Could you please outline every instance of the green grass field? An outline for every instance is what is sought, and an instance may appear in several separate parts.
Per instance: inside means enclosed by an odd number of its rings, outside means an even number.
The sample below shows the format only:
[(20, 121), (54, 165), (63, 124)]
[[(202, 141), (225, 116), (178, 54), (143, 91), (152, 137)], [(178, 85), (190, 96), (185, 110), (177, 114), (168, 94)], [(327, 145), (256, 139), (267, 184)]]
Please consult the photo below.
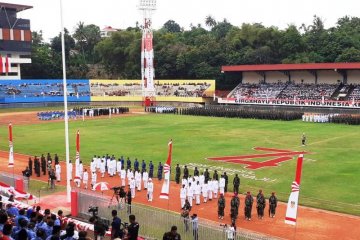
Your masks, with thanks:
[[(304, 123), (300, 121), (287, 122), (279, 121), (217, 118), (170, 115), (153, 115), (90, 120), (84, 122), (80, 120), (70, 122), (70, 150), (71, 158), (75, 159), (75, 140), (77, 128), (81, 133), (81, 159), (89, 163), (93, 155), (115, 154), (118, 158), (121, 154), (125, 157), (144, 159), (148, 162), (152, 160), (157, 167), (158, 162), (165, 162), (167, 155), (167, 143), (170, 138), (174, 140), (173, 151), (173, 163), (187, 164), (191, 163), (211, 165), (239, 171), (243, 174), (256, 176), (257, 179), (268, 178), (274, 181), (267, 182), (241, 177), (241, 193), (249, 190), (256, 191), (260, 188), (264, 189), (266, 196), (272, 191), (276, 191), (279, 198), (286, 201), (290, 191), (290, 186), (295, 174), (296, 160), (284, 162), (278, 167), (255, 170), (248, 170), (242, 165), (209, 161), (204, 158), (208, 157), (240, 155), (258, 153), (252, 147), (263, 147), (296, 150), (304, 150), (314, 153), (305, 157), (300, 197), (300, 204), (354, 214), (360, 215), (360, 201), (358, 197), (358, 189), (360, 185), (360, 169), (359, 165), (360, 147), (360, 127), (352, 126), (329, 124)], [(48, 122), (43, 124), (14, 126), (14, 152), (35, 155), (43, 153), (58, 153), (61, 157), (65, 157), (64, 142), (64, 122)], [(0, 130), (1, 141), (0, 149), (8, 151), (7, 132), (7, 127), (3, 126)], [(301, 136), (304, 131), (307, 135), (308, 143), (306, 147), (300, 146)]]

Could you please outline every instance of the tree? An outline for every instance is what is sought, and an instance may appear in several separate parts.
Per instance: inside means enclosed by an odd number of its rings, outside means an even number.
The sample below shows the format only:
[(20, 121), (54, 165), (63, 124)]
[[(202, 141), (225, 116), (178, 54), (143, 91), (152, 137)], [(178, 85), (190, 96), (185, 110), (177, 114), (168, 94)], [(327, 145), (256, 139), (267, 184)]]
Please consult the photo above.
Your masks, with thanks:
[(180, 25), (173, 20), (168, 20), (163, 26), (163, 28), (167, 31), (171, 33), (174, 33), (181, 32), (181, 28)]
[(205, 25), (211, 29), (217, 25), (217, 23), (215, 19), (210, 15), (208, 15), (205, 19)]

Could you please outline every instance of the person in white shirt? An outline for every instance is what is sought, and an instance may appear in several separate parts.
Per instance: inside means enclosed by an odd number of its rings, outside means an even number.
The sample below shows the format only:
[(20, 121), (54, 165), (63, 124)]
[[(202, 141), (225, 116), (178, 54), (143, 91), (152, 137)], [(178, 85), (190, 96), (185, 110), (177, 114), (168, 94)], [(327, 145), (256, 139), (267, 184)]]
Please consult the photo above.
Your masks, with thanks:
[(61, 178), (61, 168), (60, 164), (56, 164), (55, 167), (55, 173), (57, 182), (60, 182)]
[(105, 172), (106, 171), (105, 164), (106, 164), (104, 160), (101, 160), (100, 169), (101, 177), (104, 178)]
[(195, 201), (196, 205), (200, 205), (200, 201), (201, 187), (199, 181), (197, 181), (197, 183), (194, 188), (195, 188), (195, 192), (194, 193), (195, 197)]
[(131, 178), (135, 177), (134, 176), (134, 174), (132, 170), (130, 169), (128, 169), (127, 172), (128, 184), (130, 185)]
[(142, 178), (144, 186), (144, 189), (147, 189), (148, 187), (148, 182), (149, 176), (148, 178), (148, 173), (145, 168), (145, 171), (143, 173)]
[(121, 181), (121, 186), (123, 186), (123, 188), (126, 184), (126, 171), (123, 166), (120, 173)]
[(116, 164), (116, 170), (119, 176), (121, 177), (121, 173), (122, 165), (120, 160), (119, 158)]
[(154, 186), (151, 178), (148, 179), (147, 187), (147, 191), (148, 201), (152, 202), (153, 198), (153, 196)]
[(194, 191), (192, 186), (190, 182), (189, 185), (189, 186), (187, 190), (187, 198), (189, 202), (191, 207), (194, 205), (192, 205), (193, 199), (193, 193)]
[(98, 156), (95, 161), (97, 170), (100, 170), (101, 164), (101, 160), (100, 156)]
[(224, 194), (225, 184), (225, 179), (223, 175), (222, 175), (220, 179), (219, 186), (220, 190), (220, 194)]
[(233, 222), (228, 228), (226, 231), (227, 235), (227, 240), (234, 240), (235, 238), (236, 228), (235, 230), (235, 225)]
[(205, 182), (202, 186), (203, 201), (205, 203), (207, 202), (208, 196), (208, 184), (206, 183)]
[(92, 172), (96, 171), (96, 163), (94, 159), (93, 159), (90, 164), (90, 171)]
[(181, 206), (181, 210), (184, 206), (187, 193), (186, 188), (185, 186), (187, 186), (183, 184), (181, 189), (180, 190), (180, 194)]
[(216, 199), (218, 197), (219, 183), (215, 178), (212, 182), (213, 182), (213, 190), (214, 198)]
[(208, 182), (208, 197), (209, 201), (211, 201), (213, 197), (213, 183), (211, 179), (209, 179)]
[(137, 191), (141, 191), (141, 173), (137, 171), (135, 173), (135, 180)]
[(93, 173), (92, 171), (91, 182), (91, 188), (94, 190), (93, 188), (97, 181), (97, 173), (95, 170)]
[(67, 168), (70, 178), (70, 182), (72, 179), (73, 165), (70, 159), (69, 161), (68, 168)]
[(205, 181), (205, 177), (203, 173), (199, 176), (199, 180), (200, 186), (203, 186)]
[(193, 178), (190, 174), (187, 180), (188, 186), (191, 184), (192, 185), (194, 185), (193, 180)]
[(84, 188), (87, 189), (88, 185), (88, 176), (89, 178), (88, 173), (86, 168), (83, 173), (83, 180)]
[(115, 176), (116, 174), (117, 163), (115, 158), (114, 156), (111, 160), (110, 165), (111, 163), (111, 168), (110, 172), (111, 172), (110, 176)]
[(111, 161), (110, 157), (107, 157), (106, 162), (107, 172), (110, 177), (111, 175)]
[(83, 175), (83, 165), (81, 160), (79, 163), (79, 168), (78, 166), (79, 171), (79, 175), (77, 176), (80, 176), (81, 179)]
[(182, 179), (182, 185), (185, 185), (186, 189), (188, 186), (188, 182), (186, 178), (184, 176)]
[(136, 187), (135, 183), (135, 179), (132, 177), (131, 176), (130, 182), (130, 186), (131, 194), (132, 198), (135, 198), (135, 185)]

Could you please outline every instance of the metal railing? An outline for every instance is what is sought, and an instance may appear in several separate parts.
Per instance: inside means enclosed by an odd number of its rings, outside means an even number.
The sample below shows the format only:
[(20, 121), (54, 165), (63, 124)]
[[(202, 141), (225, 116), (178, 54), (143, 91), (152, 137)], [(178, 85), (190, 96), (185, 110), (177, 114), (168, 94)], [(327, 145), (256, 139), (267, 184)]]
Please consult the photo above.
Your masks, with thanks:
[[(180, 214), (144, 205), (136, 204), (131, 204), (131, 213), (130, 213), (128, 204), (118, 204), (115, 198), (111, 202), (109, 197), (104, 196), (90, 191), (78, 190), (78, 207), (79, 217), (87, 219), (91, 217), (93, 214), (88, 212), (90, 206), (94, 207), (94, 206), (98, 207), (98, 216), (103, 219), (107, 220), (108, 223), (112, 221), (111, 212), (114, 208), (118, 211), (118, 215), (122, 220), (124, 222), (128, 222), (128, 218), (129, 214), (134, 214), (136, 216), (136, 220), (140, 225), (139, 235), (147, 237), (145, 239), (162, 239), (164, 233), (170, 231), (171, 226), (175, 225), (178, 229), (178, 232), (183, 240), (198, 240), (202, 239), (211, 240), (226, 240), (228, 235), (227, 228), (218, 224), (218, 223), (199, 218), (197, 230), (194, 231), (191, 220), (182, 218)], [(277, 239), (274, 237), (268, 236), (238, 228), (234, 240), (247, 239)], [(193, 236), (197, 233), (198, 237)]]

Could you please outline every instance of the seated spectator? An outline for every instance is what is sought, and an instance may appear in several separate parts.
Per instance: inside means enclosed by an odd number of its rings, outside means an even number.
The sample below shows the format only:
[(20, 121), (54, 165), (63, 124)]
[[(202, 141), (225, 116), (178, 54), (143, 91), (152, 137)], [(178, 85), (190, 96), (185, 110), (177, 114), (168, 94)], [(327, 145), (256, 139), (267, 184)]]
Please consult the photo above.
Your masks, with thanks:
[(28, 223), (29, 219), (25, 216), (25, 209), (20, 209), (19, 211), (19, 215), (15, 217), (15, 225), (18, 226), (19, 226), (20, 221), (23, 219), (25, 219)]
[(4, 212), (3, 212), (1, 213), (0, 214), (0, 231), (3, 231), (4, 225), (7, 223), (8, 219), (8, 215)]
[(13, 217), (15, 217), (19, 215), (19, 212), (17, 208), (11, 204), (9, 203), (7, 206), (7, 212), (8, 216)]
[(12, 228), (13, 228), (12, 224), (8, 223), (6, 223), (3, 228), (3, 232), (2, 230), (3, 235), (2, 239), (5, 240), (13, 240), (13, 238), (11, 236), (12, 232)]

